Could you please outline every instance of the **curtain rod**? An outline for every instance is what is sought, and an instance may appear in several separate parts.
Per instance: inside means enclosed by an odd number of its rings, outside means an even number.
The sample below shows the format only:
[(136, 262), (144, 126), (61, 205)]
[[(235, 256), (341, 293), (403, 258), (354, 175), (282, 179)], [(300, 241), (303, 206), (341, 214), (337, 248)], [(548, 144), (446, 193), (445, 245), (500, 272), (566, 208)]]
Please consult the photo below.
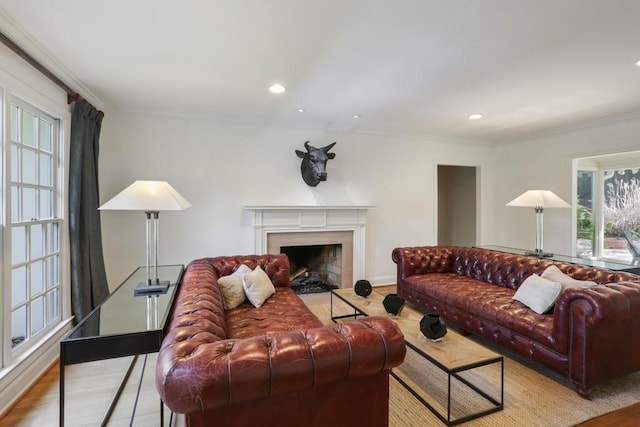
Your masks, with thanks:
[(82, 97), (69, 86), (33, 57), (14, 42), (1, 31), (0, 32), (0, 42), (6, 46), (54, 83), (67, 92), (67, 103), (69, 104), (80, 99)]

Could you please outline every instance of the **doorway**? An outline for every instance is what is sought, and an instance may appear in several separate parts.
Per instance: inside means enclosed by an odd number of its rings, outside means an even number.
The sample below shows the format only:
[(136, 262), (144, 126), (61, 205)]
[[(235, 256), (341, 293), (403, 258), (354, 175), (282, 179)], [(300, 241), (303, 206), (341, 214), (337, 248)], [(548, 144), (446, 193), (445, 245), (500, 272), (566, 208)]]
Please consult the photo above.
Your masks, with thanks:
[(437, 165), (438, 194), (437, 233), (437, 245), (475, 246), (477, 233), (477, 214), (476, 210), (477, 202), (477, 167), (467, 166)]

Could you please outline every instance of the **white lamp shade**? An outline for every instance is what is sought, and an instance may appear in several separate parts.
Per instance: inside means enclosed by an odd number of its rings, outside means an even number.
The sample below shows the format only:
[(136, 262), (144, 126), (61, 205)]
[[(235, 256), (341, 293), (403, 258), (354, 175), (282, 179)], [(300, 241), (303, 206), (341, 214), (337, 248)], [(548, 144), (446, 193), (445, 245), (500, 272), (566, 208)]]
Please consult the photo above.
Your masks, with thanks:
[(99, 210), (137, 210), (153, 212), (183, 210), (191, 207), (191, 204), (184, 198), (168, 183), (164, 181), (153, 181), (137, 180), (99, 208)]
[(507, 204), (506, 206), (518, 207), (551, 208), (569, 208), (572, 206), (564, 201), (551, 191), (545, 190), (529, 190), (524, 193)]

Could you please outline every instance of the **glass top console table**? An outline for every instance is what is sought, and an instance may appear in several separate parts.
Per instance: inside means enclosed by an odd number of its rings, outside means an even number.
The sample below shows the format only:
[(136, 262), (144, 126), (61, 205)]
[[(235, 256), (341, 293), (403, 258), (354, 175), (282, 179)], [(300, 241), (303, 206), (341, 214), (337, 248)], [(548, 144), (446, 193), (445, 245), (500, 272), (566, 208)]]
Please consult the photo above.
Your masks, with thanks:
[(152, 353), (159, 351), (177, 288), (184, 270), (184, 265), (158, 266), (158, 277), (171, 280), (167, 293), (134, 296), (134, 290), (137, 284), (146, 280), (146, 267), (139, 267), (97, 307), (74, 327), (71, 331), (60, 343), (60, 426), (64, 426), (64, 380), (65, 366), (74, 364), (135, 355), (103, 422), (103, 426), (107, 422), (134, 366), (138, 355)]
[[(575, 257), (564, 255), (555, 254), (545, 259), (562, 262), (582, 265), (601, 268), (605, 268), (610, 270), (617, 271), (628, 272), (636, 274), (640, 274), (640, 265), (633, 265), (585, 258)], [(480, 248), (526, 256), (528, 251), (522, 249), (499, 246), (494, 246), (490, 245), (488, 246), (480, 246)]]

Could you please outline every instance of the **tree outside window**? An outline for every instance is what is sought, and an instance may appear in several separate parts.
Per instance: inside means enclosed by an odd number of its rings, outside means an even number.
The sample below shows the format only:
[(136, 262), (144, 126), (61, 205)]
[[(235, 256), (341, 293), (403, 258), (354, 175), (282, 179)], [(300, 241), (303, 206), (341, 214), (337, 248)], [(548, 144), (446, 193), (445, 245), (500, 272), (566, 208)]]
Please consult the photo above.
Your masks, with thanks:
[(630, 261), (631, 254), (628, 248), (628, 244), (624, 234), (629, 231), (631, 236), (636, 235), (640, 232), (640, 170), (622, 169), (605, 172), (603, 217), (604, 229), (604, 244), (603, 253), (605, 257)]
[[(577, 215), (576, 219), (577, 241), (577, 255), (581, 257), (593, 257), (625, 262), (631, 262), (633, 258), (629, 243), (625, 237), (633, 236), (640, 241), (640, 169), (620, 168), (619, 169), (579, 170), (577, 176)], [(601, 229), (600, 238), (595, 238)]]

